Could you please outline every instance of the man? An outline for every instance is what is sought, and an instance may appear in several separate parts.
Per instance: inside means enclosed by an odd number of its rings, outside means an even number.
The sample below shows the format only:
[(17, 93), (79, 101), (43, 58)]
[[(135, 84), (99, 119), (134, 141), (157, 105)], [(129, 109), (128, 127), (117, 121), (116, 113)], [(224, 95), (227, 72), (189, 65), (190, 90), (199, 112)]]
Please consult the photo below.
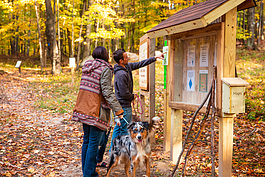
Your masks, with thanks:
[[(116, 124), (113, 131), (112, 139), (112, 141), (115, 137), (128, 134), (128, 131), (127, 126), (132, 120), (132, 110), (131, 103), (135, 98), (135, 97), (133, 93), (133, 83), (132, 70), (135, 70), (148, 65), (156, 61), (157, 58), (162, 59), (164, 59), (164, 53), (161, 54), (157, 56), (149, 58), (139, 62), (131, 63), (128, 62), (129, 58), (127, 54), (124, 49), (118, 49), (113, 53), (113, 57), (117, 64), (114, 65), (114, 75), (115, 73), (114, 81), (115, 95), (117, 99), (121, 105), (123, 110), (124, 110), (123, 119), (120, 120), (120, 124)], [(111, 151), (112, 144), (111, 140), (111, 144), (110, 151)]]

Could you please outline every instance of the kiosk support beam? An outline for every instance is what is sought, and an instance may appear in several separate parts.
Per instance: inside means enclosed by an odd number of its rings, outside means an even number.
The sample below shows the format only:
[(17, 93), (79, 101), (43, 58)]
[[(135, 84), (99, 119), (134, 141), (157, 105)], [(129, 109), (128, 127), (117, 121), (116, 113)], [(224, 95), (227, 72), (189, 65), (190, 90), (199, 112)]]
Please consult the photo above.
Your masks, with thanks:
[(164, 151), (170, 151), (170, 143), (171, 125), (171, 109), (169, 106), (169, 99), (170, 101), (169, 94), (169, 89), (171, 86), (169, 82), (170, 72), (171, 74), (171, 68), (169, 67), (171, 62), (171, 43), (170, 36), (166, 36), (164, 40), (167, 40), (168, 48), (169, 46), (168, 57), (168, 63), (166, 75), (166, 88), (164, 91), (164, 146)]
[[(225, 114), (223, 116), (223, 113), (221, 118), (220, 116), (219, 125), (219, 130), (220, 128), (219, 137), (219, 177), (225, 177), (232, 176), (232, 163), (233, 141), (233, 122), (234, 114), (230, 116)], [(223, 77), (234, 77), (235, 75), (235, 68), (236, 46), (236, 33), (237, 11), (237, 7), (235, 7), (235, 8), (229, 11), (225, 16), (225, 24), (224, 31), (225, 29), (224, 42), (224, 48)]]
[(233, 144), (233, 121), (234, 123), (233, 117), (222, 117), (219, 121), (219, 127), (220, 131), (219, 136), (219, 160), (219, 176), (224, 177), (226, 177), (231, 176), (232, 168), (232, 162)]
[[(149, 120), (151, 121), (154, 116), (155, 118), (155, 62), (149, 65)], [(149, 57), (151, 57), (155, 56), (155, 38), (151, 38), (150, 41)]]
[(170, 147), (170, 160), (174, 161), (172, 162), (175, 163), (176, 163), (180, 154), (180, 153), (182, 150), (182, 126), (183, 114), (183, 110), (179, 110), (173, 109), (171, 111), (171, 133), (170, 142), (171, 140)]

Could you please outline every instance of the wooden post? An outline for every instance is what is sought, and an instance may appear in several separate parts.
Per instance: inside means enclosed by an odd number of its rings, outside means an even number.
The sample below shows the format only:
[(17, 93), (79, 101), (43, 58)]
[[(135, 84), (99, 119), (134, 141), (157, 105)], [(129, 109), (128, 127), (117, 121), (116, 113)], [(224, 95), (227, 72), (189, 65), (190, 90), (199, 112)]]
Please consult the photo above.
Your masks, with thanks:
[(72, 80), (71, 84), (73, 87), (74, 83), (74, 67), (71, 67)]
[[(219, 137), (219, 177), (225, 177), (232, 176), (232, 164), (233, 142), (233, 124), (234, 114), (230, 115), (226, 114), (222, 114), (222, 116), (219, 121), (219, 130), (220, 128)], [(224, 48), (223, 69), (223, 77), (234, 77), (235, 75), (235, 67), (236, 45), (236, 33), (237, 11), (237, 7), (229, 11), (225, 16), (225, 24), (224, 31), (225, 29), (224, 42)]]
[(175, 163), (177, 162), (179, 155), (182, 149), (182, 126), (183, 114), (183, 110), (179, 110), (173, 109), (171, 111), (171, 129), (170, 146), (170, 160), (172, 160), (174, 164)]
[[(151, 121), (152, 118), (155, 117), (155, 63), (153, 63), (149, 65), (149, 120)], [(149, 57), (151, 57), (155, 56), (155, 38), (151, 38), (153, 39), (150, 39)]]
[(219, 145), (219, 175), (220, 177), (224, 177), (233, 176), (231, 175), (232, 169), (232, 163), (233, 143), (233, 118), (235, 117), (221, 117), (219, 121)]
[(16, 66), (15, 64), (15, 68), (18, 68), (19, 69), (20, 77), (22, 73), (21, 70), (21, 65), (22, 61), (17, 61)]
[(164, 142), (163, 140), (164, 151), (170, 151), (170, 143), (171, 125), (171, 109), (169, 106), (169, 99), (170, 101), (169, 94), (169, 88), (170, 86), (169, 79), (171, 71), (169, 65), (170, 67), (171, 59), (171, 43), (170, 36), (168, 36), (167, 39), (167, 43), (169, 48), (168, 53), (168, 63), (166, 79), (166, 88), (164, 91)]
[(74, 57), (70, 57), (69, 60), (69, 65), (71, 69), (72, 80), (71, 83), (72, 87), (74, 84), (74, 74), (75, 62), (75, 58)]
[(141, 111), (144, 112), (140, 115), (141, 121), (145, 121), (145, 95), (144, 95), (140, 93), (140, 98), (143, 110)]

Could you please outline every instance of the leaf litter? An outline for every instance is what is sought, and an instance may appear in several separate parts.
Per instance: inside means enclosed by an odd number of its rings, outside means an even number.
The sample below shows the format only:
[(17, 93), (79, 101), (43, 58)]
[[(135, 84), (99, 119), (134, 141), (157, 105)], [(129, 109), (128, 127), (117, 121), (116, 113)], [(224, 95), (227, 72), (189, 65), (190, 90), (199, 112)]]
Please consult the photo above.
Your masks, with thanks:
[[(1, 142), (0, 149), (1, 164), (0, 171), (0, 176), (82, 176), (81, 161), (82, 132), (79, 124), (70, 121), (71, 113), (57, 113), (48, 109), (37, 109), (35, 103), (37, 99), (39, 99), (37, 91), (32, 88), (26, 79), (16, 77), (11, 73), (7, 72), (0, 76), (1, 80), (0, 93), (0, 125), (0, 138)], [(246, 120), (246, 114), (242, 114), (235, 118), (234, 129), (233, 173), (233, 176), (260, 176), (265, 174), (264, 133), (264, 122), (260, 121), (250, 121)], [(201, 139), (197, 143), (189, 158), (187, 166), (187, 176), (211, 176), (210, 145), (210, 124), (204, 128)], [(170, 176), (171, 172), (174, 168), (174, 164), (170, 159), (170, 153), (163, 151), (163, 120), (157, 130), (156, 143), (152, 148), (151, 163), (151, 172), (152, 176)], [(184, 112), (183, 125), (183, 138), (185, 137), (185, 133), (189, 127), (192, 113)], [(215, 151), (217, 155), (216, 168), (218, 168), (218, 119), (216, 119), (215, 127), (216, 133), (215, 139), (216, 145)], [(114, 176), (125, 176), (123, 167), (119, 167), (111, 174)], [(159, 100), (163, 102), (163, 87), (156, 89)], [(163, 114), (163, 103), (159, 103), (157, 112), (162, 118)], [(106, 168), (98, 168), (99, 176), (106, 176)], [(194, 135), (199, 126), (199, 120), (197, 119), (193, 129)], [(108, 143), (104, 161), (108, 161), (108, 153), (109, 143)], [(144, 176), (144, 170), (138, 170), (137, 176)], [(181, 163), (180, 168), (177, 174), (179, 174), (183, 165)], [(46, 95), (47, 99), (51, 99), (51, 95)]]

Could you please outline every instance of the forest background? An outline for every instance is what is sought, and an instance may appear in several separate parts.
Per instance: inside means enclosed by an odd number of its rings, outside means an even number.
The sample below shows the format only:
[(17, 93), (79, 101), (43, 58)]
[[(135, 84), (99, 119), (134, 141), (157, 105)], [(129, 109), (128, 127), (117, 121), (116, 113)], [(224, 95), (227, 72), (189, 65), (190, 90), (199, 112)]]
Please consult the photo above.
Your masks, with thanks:
[[(178, 11), (187, 7), (202, 2), (194, 0), (134, 0), (65, 0), (0, 0), (0, 53), (4, 63), (8, 63), (8, 59), (15, 59), (10, 62), (14, 64), (18, 59), (23, 61), (23, 66), (34, 67), (39, 67), (42, 74), (48, 74), (59, 75), (62, 71), (62, 67), (69, 67), (69, 57), (75, 57), (76, 61), (76, 71), (78, 71), (83, 60), (88, 58), (96, 46), (104, 46), (108, 49), (110, 57), (112, 52), (119, 48), (123, 48), (127, 51), (133, 53), (138, 53), (140, 38), (149, 30)], [(264, 0), (256, 1), (256, 7), (251, 8), (238, 12), (237, 21), (237, 44), (238, 48), (260, 52), (260, 61), (264, 61), (263, 53), (264, 35)], [(246, 104), (254, 109), (250, 111), (250, 117), (262, 117), (264, 120), (264, 99), (258, 99), (250, 96), (251, 103), (246, 99)], [(156, 50), (162, 51), (164, 41), (163, 37), (156, 38)], [(256, 110), (257, 105), (262, 108)]]
[[(118, 48), (122, 48), (132, 53), (139, 53), (139, 39), (149, 30), (178, 11), (202, 1), (195, 1), (175, 0), (171, 1), (159, 0), (124, 0), (120, 1), (64, 0), (0, 0), (0, 128), (0, 139), (2, 143), (0, 147), (0, 176), (27, 176), (37, 174), (48, 176), (72, 174), (76, 171), (77, 176), (82, 176), (80, 155), (82, 134), (78, 125), (72, 123), (69, 119), (71, 115), (78, 91), (81, 72), (79, 66), (83, 60), (89, 57), (96, 46), (104, 45), (108, 50), (110, 55)], [(264, 130), (265, 116), (265, 69), (264, 10), (264, 1), (256, 1), (257, 6), (237, 13), (237, 51), (236, 64), (238, 76), (250, 83), (246, 90), (246, 114), (240, 114), (235, 120), (234, 137), (233, 176), (261, 176), (265, 174), (264, 156), (265, 138)], [(158, 61), (156, 67), (156, 115), (162, 118), (159, 133), (156, 137), (158, 144), (152, 156), (152, 173), (156, 176), (167, 176), (175, 165), (169, 164), (169, 156), (163, 152), (163, 69), (162, 62)], [(209, 176), (211, 171), (210, 160), (207, 156), (209, 143), (210, 130), (206, 128), (196, 150), (199, 151), (192, 154), (188, 171), (191, 176), (205, 174)], [(69, 64), (69, 57), (75, 57), (78, 64), (76, 70), (75, 81), (72, 87)], [(184, 113), (183, 126), (183, 138), (190, 122), (192, 113)], [(161, 51), (164, 43), (163, 38), (156, 38), (156, 49)], [(22, 75), (14, 66), (18, 60), (22, 61)], [(134, 76), (135, 90), (139, 90), (137, 72)], [(216, 131), (218, 128), (218, 120), (216, 120)], [(196, 125), (195, 132), (199, 125)], [(218, 132), (215, 137), (218, 139)]]
[[(0, 54), (5, 55), (35, 56), (39, 58), (41, 70), (45, 67), (52, 66), (52, 73), (56, 75), (61, 72), (61, 67), (69, 63), (69, 57), (75, 57), (78, 64), (77, 69), (82, 60), (90, 56), (94, 48), (101, 45), (106, 47), (111, 55), (113, 51), (119, 48), (123, 48), (127, 51), (137, 53), (139, 49), (139, 39), (150, 29), (180, 10), (203, 1), (199, 0), (173, 0), (173, 1), (159, 0), (63, 0), (0, 0), (0, 12), (1, 16), (0, 25)], [(256, 2), (257, 6), (249, 9), (238, 12), (237, 38), (240, 43), (249, 48), (257, 49), (264, 37), (264, 0)], [(161, 50), (163, 46), (163, 38), (156, 38), (156, 44), (157, 50)]]

